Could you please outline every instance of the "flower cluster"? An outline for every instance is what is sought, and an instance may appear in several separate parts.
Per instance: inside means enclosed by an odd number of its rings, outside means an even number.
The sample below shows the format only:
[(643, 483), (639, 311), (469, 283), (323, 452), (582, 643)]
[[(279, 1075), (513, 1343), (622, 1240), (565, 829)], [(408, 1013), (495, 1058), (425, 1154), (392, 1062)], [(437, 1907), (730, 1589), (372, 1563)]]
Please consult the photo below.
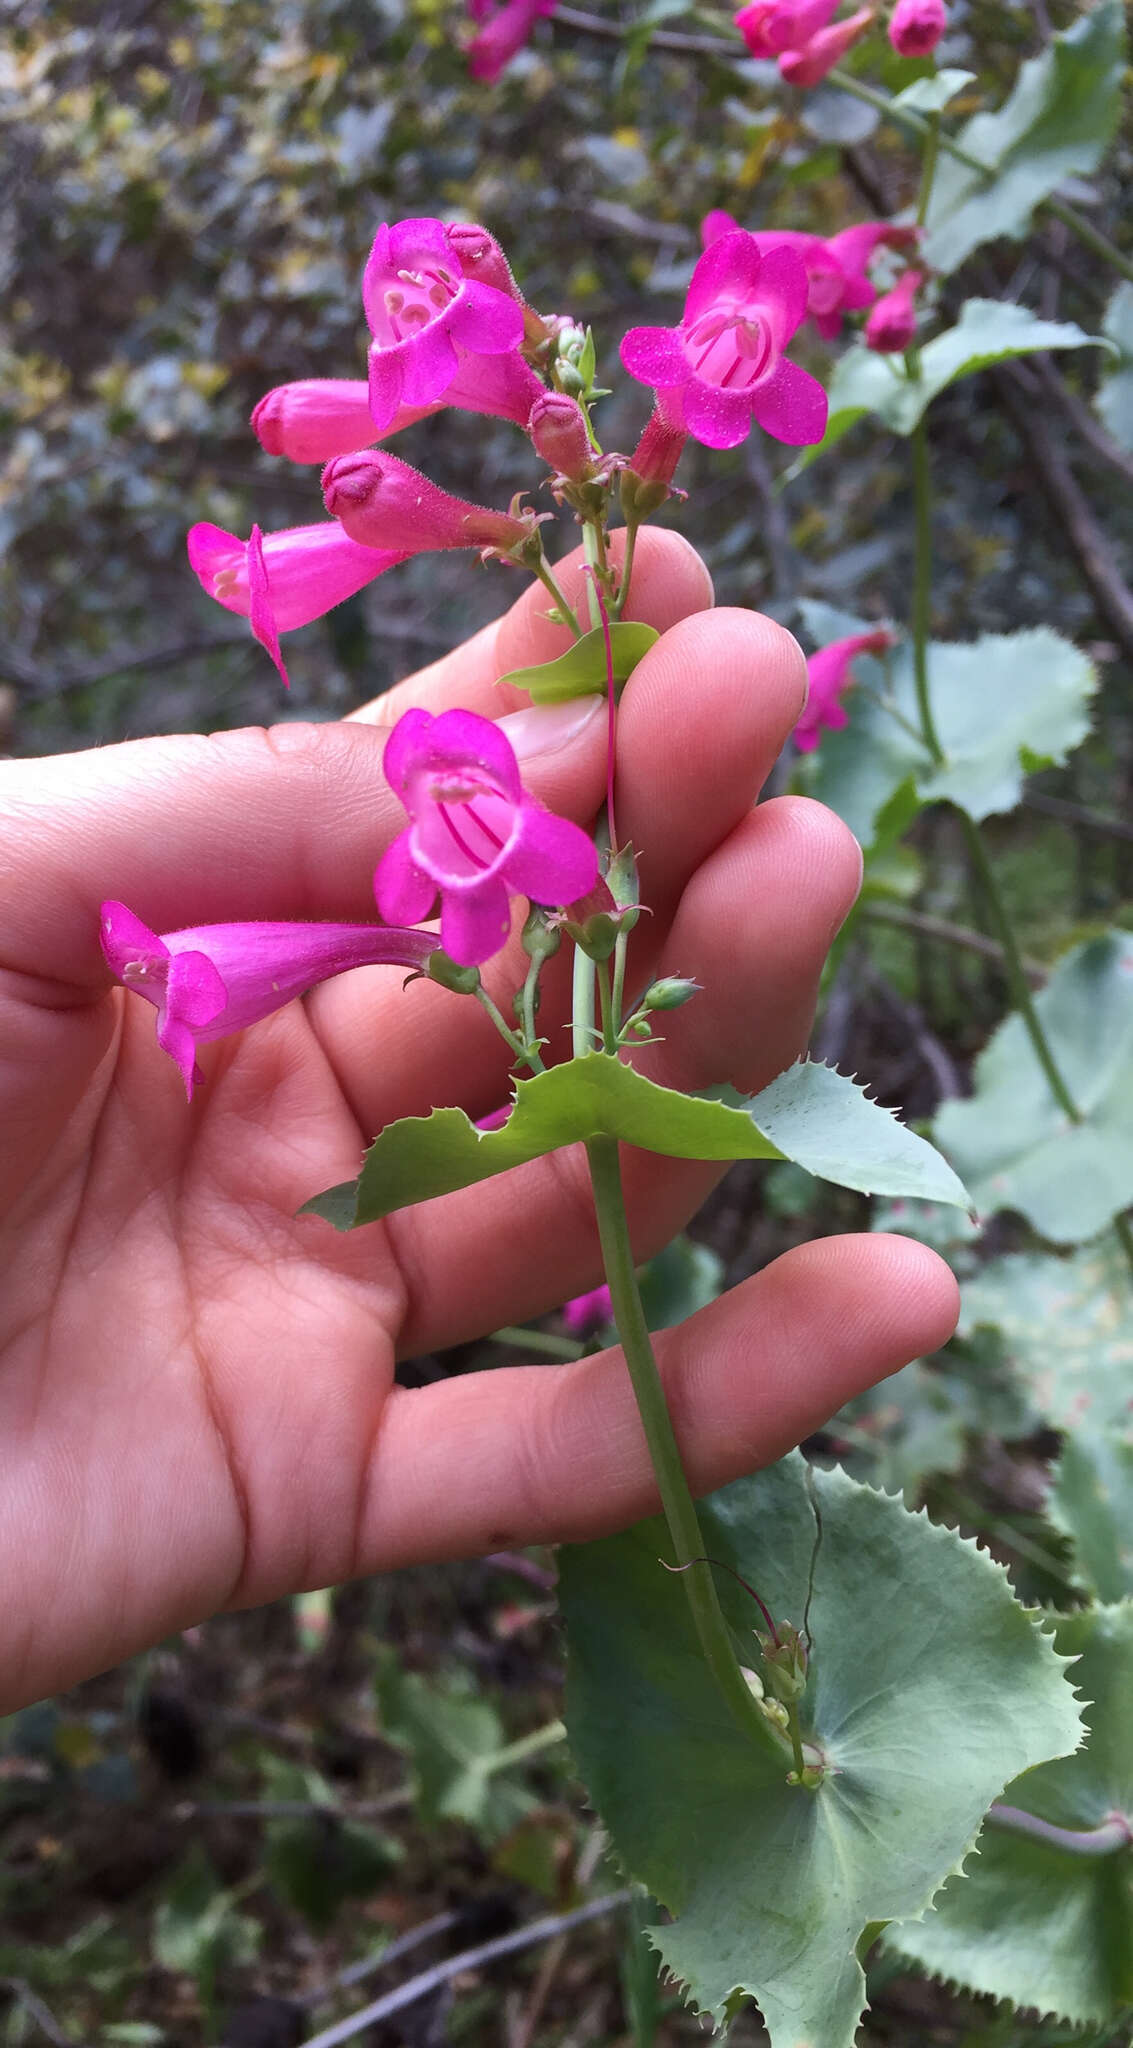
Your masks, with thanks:
[(809, 87), (819, 83), (873, 22), (874, 10), (866, 5), (840, 21), (834, 19), (840, 0), (751, 0), (733, 16), (751, 54), (760, 59), (777, 59), (782, 77), (794, 86)]

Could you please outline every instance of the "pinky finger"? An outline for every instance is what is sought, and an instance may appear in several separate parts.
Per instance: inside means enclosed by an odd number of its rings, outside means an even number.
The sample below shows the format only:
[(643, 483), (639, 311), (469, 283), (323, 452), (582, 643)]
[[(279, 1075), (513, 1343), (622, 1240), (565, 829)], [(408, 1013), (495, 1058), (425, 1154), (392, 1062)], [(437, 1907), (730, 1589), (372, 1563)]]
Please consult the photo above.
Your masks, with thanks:
[[(391, 1395), (366, 1479), (355, 1568), (358, 1573), (531, 1543), (594, 1539), (656, 1511), (659, 1500), (621, 1350), (610, 1350), (563, 1367), (508, 1368)], [(958, 1303), (954, 1276), (935, 1254), (910, 1240), (878, 1234), (823, 1239), (794, 1250), (681, 1325), (658, 1336), (657, 1355), (690, 1486), (698, 1495), (775, 1459), (812, 1432), (851, 1397), (947, 1339), (955, 1325)]]

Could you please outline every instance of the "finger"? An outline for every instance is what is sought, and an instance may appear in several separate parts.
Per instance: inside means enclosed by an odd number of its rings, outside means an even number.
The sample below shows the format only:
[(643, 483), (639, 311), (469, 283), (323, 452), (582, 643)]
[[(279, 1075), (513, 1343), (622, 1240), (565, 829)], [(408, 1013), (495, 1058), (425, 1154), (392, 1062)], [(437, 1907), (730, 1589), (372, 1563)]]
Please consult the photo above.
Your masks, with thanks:
[[(631, 975), (639, 980), (655, 965), (676, 903), (694, 871), (748, 813), (802, 706), (806, 667), (795, 640), (770, 620), (741, 610), (721, 610), (686, 619), (673, 626), (640, 662), (623, 697), (618, 730), (617, 822), (619, 834), (640, 850), (641, 894), (650, 912), (639, 921), (631, 951)], [(323, 987), (309, 999), (308, 1010), (362, 1130), (372, 1133), (399, 1116), (424, 1114), (434, 1105), (457, 1102), (475, 1116), (495, 1107), (507, 1097), (507, 1053), (491, 1026), (467, 1001), (418, 983), (403, 996), (386, 975), (360, 975)], [(566, 947), (544, 976), (539, 1024), (552, 1064), (566, 1048), (565, 1025), (570, 1014), (570, 956)], [(528, 965), (516, 943), (485, 972), (485, 981), (506, 1011)], [(367, 1055), (378, 1042), (387, 1050), (381, 1063)]]
[[(821, 970), (833, 934), (854, 901), (862, 869), (857, 843), (833, 813), (803, 798), (781, 798), (757, 808), (690, 880), (660, 962), (664, 971), (690, 975), (703, 992), (659, 1021), (666, 1043), (644, 1050), (636, 1062), (661, 1085), (688, 1091), (729, 1080), (748, 1093), (765, 1086), (803, 1049), (809, 1031)], [(471, 1189), (397, 1213), (385, 1224), (407, 1288), (407, 1316), (398, 1346), (403, 1356), (434, 1349), (507, 1322), (521, 1321), (569, 1298), (601, 1279), (597, 1232), (583, 1149), (574, 1146)], [(699, 1206), (724, 1169), (717, 1165), (671, 1159), (623, 1148), (623, 1174), (635, 1252), (645, 1258), (673, 1235)], [(444, 1291), (431, 1284), (437, 1269), (446, 1274)]]
[[(621, 1351), (612, 1349), (569, 1366), (504, 1369), (391, 1394), (370, 1465), (359, 1523), (358, 1572), (536, 1542), (591, 1539), (657, 1510), (658, 1496)], [(824, 1239), (797, 1249), (654, 1342), (691, 1491), (699, 1495), (784, 1454), (857, 1393), (948, 1339), (959, 1305), (954, 1277), (936, 1254), (906, 1239), (878, 1235)]]
[[(388, 727), (408, 708), (417, 707), (436, 713), (459, 706), (494, 718), (527, 704), (527, 695), (511, 687), (497, 688), (497, 680), (513, 669), (549, 661), (569, 647), (573, 637), (566, 627), (551, 624), (546, 615), (553, 601), (541, 583), (532, 583), (499, 621), (489, 624), (463, 645), (352, 713), (353, 720)], [(704, 563), (688, 542), (676, 532), (646, 527), (638, 537), (625, 618), (652, 624), (661, 634), (684, 617), (707, 610), (713, 602), (712, 582)], [(583, 616), (587, 610), (585, 556), (580, 547), (553, 571), (565, 598)], [(620, 566), (624, 551), (624, 530), (618, 530), (611, 538), (611, 561)]]

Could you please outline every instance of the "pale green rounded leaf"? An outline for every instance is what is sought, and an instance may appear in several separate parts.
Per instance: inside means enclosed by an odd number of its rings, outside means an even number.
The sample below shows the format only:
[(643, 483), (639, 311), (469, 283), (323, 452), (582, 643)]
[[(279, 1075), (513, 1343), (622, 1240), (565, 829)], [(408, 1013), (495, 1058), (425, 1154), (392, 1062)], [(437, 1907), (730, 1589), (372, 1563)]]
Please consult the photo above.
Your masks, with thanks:
[(1098, 1433), (1128, 1425), (1133, 1384), (1133, 1318), (1130, 1314), (1130, 1275), (1115, 1236), (1061, 1258), (1047, 1254), (1016, 1253), (990, 1262), (962, 1286), (959, 1332), (964, 1336), (984, 1326), (997, 1330), (1015, 1373), (1048, 1423), (1061, 1431)]
[[(557, 703), (589, 694), (603, 694), (608, 690), (609, 676), (604, 631), (600, 626), (583, 635), (561, 655), (544, 663), (514, 670), (499, 679), (529, 693), (536, 704)], [(613, 621), (609, 627), (614, 683), (623, 684), (647, 651), (661, 637), (656, 629), (644, 623)]]
[(1055, 1469), (1054, 1482), (1047, 1504), (1047, 1515), (1071, 1542), (1074, 1582), (1095, 1598), (1114, 1601), (1133, 1595), (1133, 1424), (1127, 1416), (1123, 1429), (1096, 1431), (1084, 1429), (1067, 1437)]
[[(808, 1623), (813, 1653), (802, 1713), (804, 1738), (822, 1748), (833, 1767), (816, 1793), (787, 1785), (785, 1764), (739, 1732), (702, 1661), (679, 1580), (661, 1566), (671, 1554), (664, 1524), (652, 1520), (619, 1537), (562, 1553), (561, 1595), (568, 1636), (567, 1723), (576, 1759), (621, 1863), (676, 1917), (652, 1937), (695, 2003), (719, 2018), (736, 1990), (756, 1998), (775, 2048), (851, 2048), (865, 1993), (855, 1947), (870, 1925), (918, 1913), (969, 1851), (987, 1807), (1019, 1770), (1075, 1747), (1080, 1727), (1073, 1695), (1053, 1647), (1013, 1599), (1005, 1573), (975, 1546), (835, 1471), (811, 1473), (794, 1453), (775, 1467), (729, 1487), (699, 1505), (706, 1552), (748, 1578), (779, 1619)], [(717, 1574), (721, 1597), (740, 1652), (756, 1663), (753, 1603), (728, 1575)]]
[(963, 88), (975, 80), (976, 73), (956, 68), (943, 68), (917, 79), (894, 96), (892, 105), (925, 114), (940, 113)]
[(397, 1209), (468, 1186), (569, 1144), (605, 1135), (666, 1156), (721, 1161), (745, 1158), (793, 1159), (820, 1176), (862, 1191), (912, 1196), (969, 1206), (961, 1182), (933, 1148), (870, 1098), (853, 1081), (815, 1062), (798, 1062), (758, 1095), (747, 1099), (727, 1087), (695, 1097), (658, 1086), (613, 1056), (596, 1052), (517, 1083), (515, 1108), (502, 1128), (481, 1132), (460, 1109), (448, 1108), (387, 1125), (371, 1145), (358, 1181), (341, 1185), (310, 1200), (300, 1213), (317, 1213), (343, 1231), (377, 1220)]
[(997, 112), (974, 115), (956, 138), (963, 150), (994, 173), (988, 178), (941, 152), (928, 216), (925, 254), (933, 269), (948, 274), (978, 246), (1000, 236), (1019, 237), (1028, 231), (1034, 207), (1072, 175), (1092, 172), (1103, 156), (1118, 118), (1124, 51), (1122, 0), (1099, 0), (1038, 56), (1022, 65), (1010, 96)]
[(970, 1100), (945, 1102), (935, 1119), (934, 1135), (969, 1185), (978, 1212), (986, 1216), (1007, 1208), (1022, 1213), (1040, 1234), (1056, 1244), (1071, 1245), (1094, 1237), (1133, 1200), (1133, 934), (1115, 931), (1074, 948), (1059, 963), (1047, 986), (1033, 999), (1052, 1053), (1082, 1119), (1074, 1124), (1055, 1101), (1019, 1015), (1007, 1017), (975, 1064), (975, 1090)]
[(1103, 324), (1103, 332), (1116, 348), (1117, 356), (1105, 367), (1095, 400), (1096, 410), (1113, 439), (1124, 449), (1133, 451), (1133, 283), (1124, 281), (1119, 284), (1110, 301)]
[[(1080, 2024), (1105, 2021), (1133, 1999), (1133, 1849), (1102, 1856), (1081, 1856), (987, 1824), (964, 1876), (950, 1881), (923, 1922), (890, 1929), (885, 1946), (962, 1987)], [(1133, 1813), (1133, 1602), (1059, 1619), (1054, 1634), (1060, 1652), (1080, 1658), (1072, 1673), (1083, 1698), (1089, 1740), (1081, 1752), (1032, 1770), (1007, 1789), (1003, 1802), (1070, 1830), (1096, 1829), (1114, 1811)]]

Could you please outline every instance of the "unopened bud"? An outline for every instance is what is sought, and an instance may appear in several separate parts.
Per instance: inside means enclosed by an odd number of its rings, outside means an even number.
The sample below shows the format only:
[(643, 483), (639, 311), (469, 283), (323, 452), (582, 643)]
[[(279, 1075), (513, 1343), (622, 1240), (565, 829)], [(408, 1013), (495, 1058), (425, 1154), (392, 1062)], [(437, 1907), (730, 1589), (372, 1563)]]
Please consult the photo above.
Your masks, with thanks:
[(523, 949), (530, 959), (541, 962), (553, 956), (560, 948), (562, 941), (561, 930), (550, 922), (546, 912), (539, 906), (533, 906), (524, 925), (521, 940)]
[(533, 531), (534, 521), (531, 513), (522, 518), (455, 498), (409, 465), (382, 450), (369, 450), (340, 456), (329, 463), (321, 476), (327, 513), (339, 519), (348, 537), (363, 545), (408, 554), (424, 550), (476, 547), (509, 551), (523, 544)]
[(575, 398), (564, 392), (547, 392), (533, 406), (527, 430), (537, 453), (557, 474), (574, 481), (582, 481), (593, 467), (593, 453), (584, 415)]
[(646, 991), (642, 1001), (642, 1007), (647, 1010), (674, 1010), (680, 1007), (701, 989), (701, 985), (690, 979), (667, 977), (654, 982)]
[(790, 1623), (779, 1624), (777, 1643), (771, 1636), (756, 1633), (764, 1662), (766, 1690), (783, 1702), (793, 1702), (805, 1691), (809, 1659), (806, 1643), (796, 1628)]

